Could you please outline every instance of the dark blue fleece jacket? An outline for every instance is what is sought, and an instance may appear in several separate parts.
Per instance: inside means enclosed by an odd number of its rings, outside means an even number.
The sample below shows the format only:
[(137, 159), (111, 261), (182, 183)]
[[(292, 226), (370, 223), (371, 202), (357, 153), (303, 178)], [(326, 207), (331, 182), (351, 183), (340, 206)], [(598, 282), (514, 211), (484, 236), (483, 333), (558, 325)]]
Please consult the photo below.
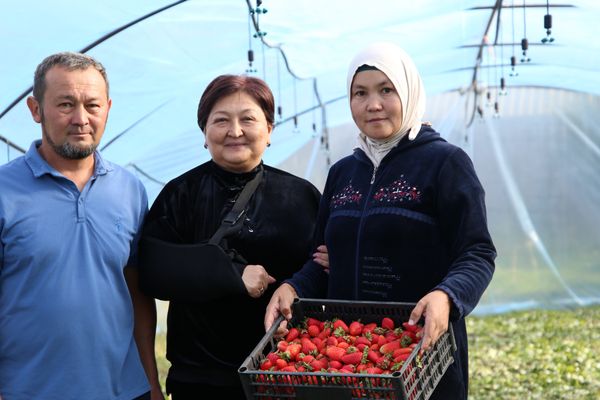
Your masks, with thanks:
[(320, 206), (315, 244), (325, 243), (328, 247), (330, 262), (330, 274), (323, 273), (323, 268), (310, 261), (288, 281), (297, 291), (300, 297), (379, 301), (416, 302), (432, 290), (440, 289), (448, 294), (453, 304), (450, 317), (458, 347), (455, 360), (434, 392), (433, 399), (466, 399), (468, 383), (467, 338), (464, 317), (473, 310), (492, 278), (496, 253), (487, 226), (484, 191), (467, 154), (461, 149), (447, 142), (429, 126), (423, 126), (415, 141), (404, 139), (385, 156), (377, 170), (361, 149), (333, 165), (329, 173)]

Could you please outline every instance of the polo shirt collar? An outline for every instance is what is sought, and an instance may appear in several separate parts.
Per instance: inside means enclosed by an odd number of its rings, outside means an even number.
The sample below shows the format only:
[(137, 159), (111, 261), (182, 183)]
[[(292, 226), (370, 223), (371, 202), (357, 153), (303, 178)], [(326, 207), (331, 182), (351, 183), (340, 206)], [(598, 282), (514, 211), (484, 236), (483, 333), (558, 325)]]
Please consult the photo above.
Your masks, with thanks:
[[(46, 174), (58, 177), (63, 177), (63, 175), (61, 174), (44, 160), (38, 152), (38, 148), (41, 144), (41, 140), (35, 140), (30, 147), (25, 155), (25, 160), (32, 171), (33, 175), (38, 178)], [(104, 160), (98, 151), (94, 151), (94, 156), (95, 160), (94, 167), (94, 172), (93, 177), (97, 176), (104, 175), (113, 170), (113, 168), (108, 161)]]

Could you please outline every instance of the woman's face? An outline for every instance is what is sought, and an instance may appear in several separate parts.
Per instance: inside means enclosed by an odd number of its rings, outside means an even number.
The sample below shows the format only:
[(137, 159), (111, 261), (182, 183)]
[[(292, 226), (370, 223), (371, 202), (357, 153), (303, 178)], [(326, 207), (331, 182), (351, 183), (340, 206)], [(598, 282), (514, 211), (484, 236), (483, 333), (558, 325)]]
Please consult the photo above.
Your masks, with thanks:
[(206, 142), (214, 162), (225, 169), (234, 172), (248, 172), (255, 168), (259, 163), (270, 139), (272, 127), (267, 121), (264, 113), (255, 100), (248, 94), (240, 91), (224, 97), (215, 103), (208, 117), (205, 129)]
[(376, 70), (368, 70), (357, 73), (354, 77), (351, 89), (351, 98), (350, 103), (352, 116), (360, 131), (370, 138), (382, 140), (388, 138), (400, 130), (402, 124), (403, 112), (399, 96), (394, 86), (387, 76), (383, 72)]

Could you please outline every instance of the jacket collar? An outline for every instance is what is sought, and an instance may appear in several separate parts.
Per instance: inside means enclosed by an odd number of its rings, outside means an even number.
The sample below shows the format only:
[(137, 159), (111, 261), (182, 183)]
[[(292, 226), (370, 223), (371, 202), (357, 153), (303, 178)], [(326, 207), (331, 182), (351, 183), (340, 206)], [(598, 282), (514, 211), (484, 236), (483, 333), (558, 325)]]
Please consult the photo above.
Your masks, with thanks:
[(262, 160), (259, 165), (252, 170), (248, 172), (242, 173), (237, 173), (225, 170), (213, 161), (211, 160), (210, 162), (212, 170), (218, 181), (228, 188), (232, 190), (238, 190), (240, 189), (253, 178), (255, 177), (257, 173), (262, 172), (264, 168)]

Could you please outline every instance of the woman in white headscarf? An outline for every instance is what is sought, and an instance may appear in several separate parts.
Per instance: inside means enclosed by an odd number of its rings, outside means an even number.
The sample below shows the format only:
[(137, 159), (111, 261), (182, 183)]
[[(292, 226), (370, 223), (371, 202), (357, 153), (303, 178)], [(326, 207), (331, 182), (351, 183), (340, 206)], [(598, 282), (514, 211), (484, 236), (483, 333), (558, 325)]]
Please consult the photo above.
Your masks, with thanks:
[(269, 328), (279, 313), (291, 319), (291, 303), (295, 297), (378, 301), (417, 302), (410, 318), (411, 325), (424, 316), (423, 349), (428, 350), (452, 324), (458, 349), (451, 365), (433, 393), (431, 399), (465, 399), (468, 391), (468, 362), (466, 329), (464, 318), (476, 305), (492, 277), (496, 252), (487, 228), (484, 191), (476, 175), (472, 162), (464, 151), (448, 143), (427, 124), (422, 123), (425, 107), (425, 93), (420, 76), (411, 58), (401, 49), (391, 43), (376, 43), (359, 52), (351, 62), (348, 73), (348, 93), (353, 119), (359, 130), (358, 145), (353, 154), (337, 162), (330, 170), (320, 205), (315, 243), (325, 243), (329, 251), (330, 268), (327, 272), (311, 260), (273, 294), (265, 316), (265, 327)]

